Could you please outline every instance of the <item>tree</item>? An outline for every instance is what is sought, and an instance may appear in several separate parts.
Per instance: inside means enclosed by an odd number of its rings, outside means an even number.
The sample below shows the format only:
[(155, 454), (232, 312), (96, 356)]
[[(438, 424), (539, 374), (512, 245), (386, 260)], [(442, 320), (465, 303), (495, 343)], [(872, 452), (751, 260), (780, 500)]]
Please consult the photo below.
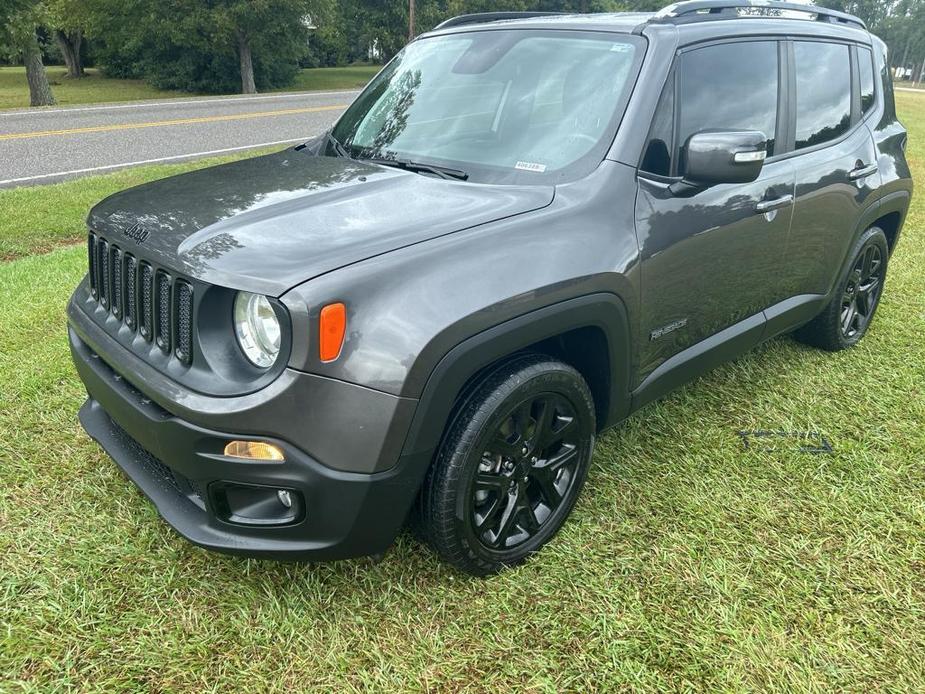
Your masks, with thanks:
[(66, 64), (68, 77), (75, 78), (82, 78), (85, 74), (82, 60), (83, 30), (77, 29), (69, 32), (62, 29), (54, 29), (55, 38)]
[(890, 66), (894, 68), (913, 68), (913, 79), (922, 80), (921, 67), (925, 58), (925, 0), (892, 0), (888, 2), (884, 0), (822, 0), (820, 4), (854, 14), (866, 22), (870, 30), (884, 40), (888, 44)]
[(37, 0), (5, 0), (0, 7), (0, 32), (3, 36), (3, 42), (13, 47), (14, 51), (22, 57), (25, 66), (27, 80), (30, 92), (30, 106), (53, 106), (56, 102), (53, 95), (42, 60), (42, 52), (37, 29), (45, 20), (45, 6)]
[(249, 94), (256, 93), (253, 52), (256, 45), (270, 49), (268, 38), (273, 37), (272, 43), (293, 39), (307, 41), (307, 29), (313, 5), (307, 0), (220, 0), (214, 4), (214, 12), (217, 29), (233, 46), (238, 56), (242, 93)]
[(48, 22), (68, 70), (68, 77), (79, 78), (84, 76), (83, 59), (82, 53), (89, 6), (86, 0), (44, 0), (48, 10)]
[(285, 86), (292, 82), (302, 60), (309, 52), (309, 29), (316, 14), (321, 15), (335, 7), (335, 0), (79, 0), (90, 7), (85, 27), (94, 47), (94, 56), (107, 74), (128, 77), (141, 77), (156, 87), (197, 92), (226, 93), (236, 91), (251, 93), (261, 89)]

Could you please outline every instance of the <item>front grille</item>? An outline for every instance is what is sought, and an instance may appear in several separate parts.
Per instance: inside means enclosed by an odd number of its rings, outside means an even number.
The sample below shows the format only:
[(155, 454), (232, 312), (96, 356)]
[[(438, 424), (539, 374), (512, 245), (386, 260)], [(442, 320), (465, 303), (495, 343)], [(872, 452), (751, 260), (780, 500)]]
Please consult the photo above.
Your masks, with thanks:
[(176, 346), (175, 351), (177, 358), (183, 361), (188, 361), (192, 351), (192, 323), (193, 301), (193, 290), (190, 284), (179, 280), (176, 284)]
[(126, 253), (124, 264), (125, 297), (124, 308), (124, 319), (125, 323), (129, 329), (134, 330), (137, 325), (137, 309), (136, 305), (137, 295), (137, 260), (132, 256)]
[(123, 255), (121, 250), (117, 247), (112, 247), (110, 255), (110, 278), (111, 296), (110, 301), (112, 314), (117, 318), (122, 318), (123, 297)]
[(172, 354), (184, 364), (192, 364), (194, 339), (193, 334), (193, 286), (188, 282), (174, 278), (163, 269), (157, 269), (150, 263), (125, 252), (102, 237), (91, 233), (88, 238), (88, 254), (91, 297), (132, 331), (137, 330), (146, 341), (154, 341), (164, 354)]
[(96, 267), (96, 238), (92, 233), (88, 237), (88, 251), (89, 273), (90, 292), (92, 297), (98, 299), (98, 287)]
[(149, 264), (142, 262), (139, 277), (139, 290), (141, 295), (140, 310), (140, 333), (144, 339), (151, 341), (153, 334), (152, 324), (153, 304), (153, 270)]
[(110, 278), (110, 271), (109, 245), (106, 240), (100, 239), (97, 246), (98, 268), (98, 285), (100, 297), (99, 298), (100, 304), (105, 308), (109, 308), (110, 292), (109, 284)]
[(156, 343), (165, 354), (170, 352), (171, 344), (170, 301), (171, 285), (170, 276), (160, 270), (155, 274), (156, 290), (156, 297), (155, 332)]

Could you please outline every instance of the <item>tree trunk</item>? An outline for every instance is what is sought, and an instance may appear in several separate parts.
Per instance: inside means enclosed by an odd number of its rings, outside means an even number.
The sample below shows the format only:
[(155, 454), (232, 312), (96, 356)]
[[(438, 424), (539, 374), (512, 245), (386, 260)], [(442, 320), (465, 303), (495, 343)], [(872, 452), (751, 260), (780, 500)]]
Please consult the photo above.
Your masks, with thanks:
[(409, 22), (408, 41), (410, 42), (414, 40), (415, 36), (415, 0), (409, 0)]
[(238, 32), (238, 48), (240, 63), (240, 69), (243, 94), (254, 94), (257, 92), (255, 83), (251, 48), (249, 38), (241, 32)]
[(42, 60), (41, 52), (36, 35), (33, 31), (27, 39), (22, 49), (28, 83), (30, 91), (30, 106), (48, 106), (56, 104), (46, 73)]
[[(901, 62), (899, 66), (903, 71), (905, 71), (906, 63), (910, 49), (911, 44), (913, 40), (910, 38), (906, 43), (903, 55)], [(902, 73), (904, 77), (905, 72)]]
[(82, 31), (78, 30), (68, 33), (59, 29), (55, 31), (55, 37), (65, 61), (68, 72), (68, 77), (77, 78), (84, 76), (81, 54), (82, 40)]

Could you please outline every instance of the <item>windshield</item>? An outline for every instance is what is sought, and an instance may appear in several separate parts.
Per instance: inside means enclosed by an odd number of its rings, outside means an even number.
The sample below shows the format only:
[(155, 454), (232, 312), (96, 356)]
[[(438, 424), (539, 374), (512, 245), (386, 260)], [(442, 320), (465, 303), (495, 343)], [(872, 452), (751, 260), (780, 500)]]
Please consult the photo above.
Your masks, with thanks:
[(641, 60), (642, 49), (639, 37), (608, 33), (563, 31), (493, 30), (468, 32), (420, 39), (408, 45), (368, 86), (337, 123), (331, 135), (342, 146), (341, 153), (360, 158), (397, 160), (448, 167), (467, 175), (470, 181), (505, 183), (549, 183), (584, 174), (599, 164), (611, 142)]

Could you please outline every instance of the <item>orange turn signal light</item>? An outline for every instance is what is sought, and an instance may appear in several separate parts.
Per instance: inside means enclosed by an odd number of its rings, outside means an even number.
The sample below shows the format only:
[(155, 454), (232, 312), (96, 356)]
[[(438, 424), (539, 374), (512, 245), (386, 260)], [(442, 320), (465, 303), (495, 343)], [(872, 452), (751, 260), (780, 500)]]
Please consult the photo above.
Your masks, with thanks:
[(277, 446), (266, 442), (250, 441), (241, 441), (235, 440), (228, 443), (224, 449), (224, 455), (232, 457), (255, 460), (270, 461), (285, 461), (284, 452)]
[(342, 303), (334, 303), (326, 306), (321, 310), (319, 321), (319, 357), (322, 362), (329, 362), (337, 359), (340, 354), (346, 333), (346, 306)]

